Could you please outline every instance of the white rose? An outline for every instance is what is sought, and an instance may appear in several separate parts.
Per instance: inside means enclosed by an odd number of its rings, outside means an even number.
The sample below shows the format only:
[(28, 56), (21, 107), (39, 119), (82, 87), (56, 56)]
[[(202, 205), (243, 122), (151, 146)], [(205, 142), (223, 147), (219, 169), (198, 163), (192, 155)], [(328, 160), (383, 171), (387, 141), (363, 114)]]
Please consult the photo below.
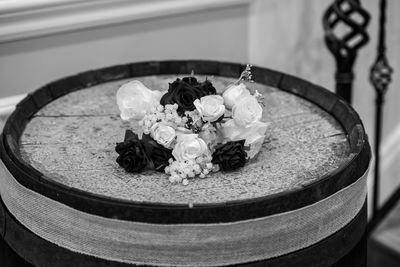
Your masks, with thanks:
[(199, 113), (205, 122), (206, 121), (210, 122), (214, 122), (217, 120), (224, 114), (225, 110), (224, 101), (223, 97), (222, 97), (218, 95), (208, 95), (195, 100), (193, 103)]
[(246, 127), (253, 124), (261, 120), (263, 110), (261, 106), (255, 97), (250, 95), (248, 95), (239, 99), (233, 107), (232, 112), (232, 117), (239, 126)]
[(176, 132), (175, 132), (174, 128), (171, 127), (167, 125), (160, 123), (155, 123), (150, 129), (150, 134), (153, 139), (158, 143), (162, 145), (167, 148), (170, 148), (172, 143), (176, 136)]
[(116, 96), (117, 100), (117, 104), (121, 113), (120, 115), (123, 120), (127, 120), (132, 119), (138, 120), (142, 119), (147, 112), (153, 107), (159, 104), (159, 102), (163, 93), (159, 91), (155, 91), (151, 90), (137, 80), (132, 81), (122, 85), (118, 90)]
[(188, 129), (184, 127), (177, 127), (175, 128), (176, 136), (178, 136), (184, 134), (191, 134), (193, 133), (192, 130)]
[(194, 161), (198, 157), (205, 154), (208, 154), (209, 152), (208, 148), (205, 142), (200, 138), (199, 138), (197, 134), (182, 134), (177, 137), (177, 143), (173, 149), (172, 154), (176, 160), (182, 162), (186, 160), (190, 161)]
[(224, 92), (222, 96), (223, 96), (225, 105), (228, 109), (232, 109), (235, 104), (237, 101), (239, 99), (244, 96), (249, 95), (250, 95), (250, 92), (242, 82), (241, 84), (237, 85), (234, 84), (229, 86)]
[(226, 122), (220, 126), (219, 130), (226, 141), (237, 141), (245, 139), (245, 146), (250, 146), (250, 150), (247, 153), (248, 157), (252, 158), (258, 153), (261, 148), (262, 144), (264, 140), (266, 131), (270, 123), (266, 123), (258, 121), (252, 124), (247, 127), (242, 127), (236, 124), (234, 120), (232, 119)]

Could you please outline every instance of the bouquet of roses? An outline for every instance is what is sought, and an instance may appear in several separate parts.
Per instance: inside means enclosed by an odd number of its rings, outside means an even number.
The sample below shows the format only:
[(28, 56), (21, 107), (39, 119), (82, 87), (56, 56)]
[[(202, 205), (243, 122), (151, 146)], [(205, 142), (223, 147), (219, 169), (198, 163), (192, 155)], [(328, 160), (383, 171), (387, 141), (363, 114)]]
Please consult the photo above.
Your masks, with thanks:
[(238, 80), (226, 88), (222, 95), (218, 95), (212, 83), (207, 79), (203, 82), (199, 82), (193, 75), (176, 80), (169, 84), (169, 89), (165, 92), (149, 89), (139, 81), (135, 80), (122, 85), (117, 92), (117, 102), (123, 120), (137, 120), (141, 129), (139, 135), (130, 130), (126, 130), (124, 142), (117, 143), (115, 150), (119, 154), (116, 162), (128, 172), (139, 172), (148, 168), (167, 173), (171, 183), (180, 183), (187, 185), (190, 179), (197, 177), (204, 178), (212, 172), (221, 171), (232, 171), (244, 166), (246, 162), (257, 154), (263, 143), (268, 123), (261, 121), (262, 116), (261, 95), (256, 90), (252, 95), (243, 81), (251, 81), (251, 73), (250, 68), (248, 64)]

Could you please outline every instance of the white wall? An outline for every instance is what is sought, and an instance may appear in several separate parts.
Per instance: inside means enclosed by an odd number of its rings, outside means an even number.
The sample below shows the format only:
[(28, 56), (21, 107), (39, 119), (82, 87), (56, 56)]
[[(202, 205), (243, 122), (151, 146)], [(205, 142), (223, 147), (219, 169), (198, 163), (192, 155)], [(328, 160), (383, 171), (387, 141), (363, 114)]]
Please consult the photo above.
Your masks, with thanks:
[[(322, 15), (328, 5), (334, 2), (330, 0), (270, 0), (266, 1), (258, 0), (252, 6), (250, 13), (250, 61), (260, 65), (267, 66), (281, 71), (299, 76), (330, 89), (334, 88), (335, 61), (324, 45), (322, 23)], [(400, 184), (400, 158), (400, 89), (400, 48), (400, 17), (398, 13), (400, 9), (400, 1), (388, 1), (387, 15), (388, 19), (387, 26), (387, 49), (389, 61), (394, 70), (393, 80), (386, 95), (386, 104), (384, 108), (384, 118), (382, 148), (381, 152), (382, 158), (382, 201)], [(369, 43), (360, 50), (354, 69), (355, 74), (353, 98), (355, 108), (359, 113), (363, 121), (372, 146), (374, 145), (375, 99), (375, 92), (369, 81), (369, 70), (375, 59), (376, 54), (378, 27), (378, 9), (379, 1), (373, 0), (362, 0), (362, 4), (371, 14), (371, 19), (368, 31), (371, 38)], [(370, 180), (370, 188), (373, 181)]]
[(158, 17), (109, 26), (91, 29), (85, 29), (71, 32), (4, 43), (0, 43), (0, 98), (28, 92), (52, 80), (83, 71), (123, 63), (150, 60), (175, 59), (187, 59), (191, 58), (225, 60), (244, 62), (248, 60), (247, 54), (248, 48), (248, 6), (244, 4), (238, 5), (233, 1), (234, 5), (223, 8), (204, 8), (200, 11), (194, 8), (195, 12)]

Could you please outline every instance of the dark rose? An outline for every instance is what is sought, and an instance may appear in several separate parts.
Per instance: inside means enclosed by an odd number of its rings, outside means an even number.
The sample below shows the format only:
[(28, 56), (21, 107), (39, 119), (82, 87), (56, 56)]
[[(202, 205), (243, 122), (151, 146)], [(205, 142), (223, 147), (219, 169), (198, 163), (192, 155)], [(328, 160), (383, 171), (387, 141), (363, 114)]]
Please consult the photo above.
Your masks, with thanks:
[(169, 164), (168, 160), (173, 157), (172, 154), (172, 150), (166, 148), (158, 143), (148, 135), (143, 135), (142, 139), (142, 143), (146, 151), (146, 153), (148, 157), (152, 162), (156, 171), (163, 172), (164, 172), (165, 167), (169, 165)]
[(209, 95), (216, 94), (216, 89), (215, 89), (210, 81), (206, 79), (204, 82), (200, 83), (199, 83), (195, 77), (189, 76), (191, 77), (185, 77), (181, 80), (184, 82), (185, 82), (191, 86), (198, 88), (205, 94), (203, 95)]
[(218, 164), (223, 171), (231, 171), (239, 168), (244, 166), (246, 161), (247, 154), (244, 149), (245, 140), (239, 140), (241, 141), (230, 142), (223, 144), (217, 146), (215, 151), (212, 156), (212, 164)]
[[(189, 77), (183, 77), (182, 80), (184, 82), (191, 86), (195, 86), (199, 84), (199, 83), (196, 78), (192, 76), (187, 76)], [(176, 79), (179, 80), (179, 79), (180, 78)]]
[(181, 115), (186, 111), (191, 111), (195, 109), (193, 101), (207, 95), (216, 94), (216, 89), (212, 85), (212, 83), (207, 80), (201, 83), (198, 82), (196, 78), (192, 77), (184, 77), (182, 80), (178, 78), (173, 82), (169, 84), (168, 92), (163, 95), (160, 101), (161, 104), (165, 106), (167, 104), (178, 104), (178, 111)]
[(214, 95), (216, 94), (216, 90), (215, 88), (209, 80), (205, 80), (202, 84), (201, 82), (200, 88), (201, 86), (202, 91), (206, 93), (206, 95)]
[(130, 150), (133, 145), (134, 145), (135, 141), (133, 140), (130, 140), (122, 142), (116, 144), (115, 150), (119, 155), (122, 154), (123, 154)]
[(124, 142), (117, 143), (115, 150), (119, 155), (115, 161), (128, 172), (139, 172), (143, 170), (147, 166), (148, 162), (143, 145), (141, 143), (137, 135), (132, 133), (131, 131), (127, 131), (126, 133)]

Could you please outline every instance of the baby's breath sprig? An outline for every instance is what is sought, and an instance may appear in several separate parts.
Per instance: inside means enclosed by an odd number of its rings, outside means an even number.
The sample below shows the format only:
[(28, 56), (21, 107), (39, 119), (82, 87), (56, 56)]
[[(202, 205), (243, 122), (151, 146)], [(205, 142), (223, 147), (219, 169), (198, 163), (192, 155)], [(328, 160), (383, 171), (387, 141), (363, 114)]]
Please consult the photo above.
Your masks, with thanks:
[(141, 121), (139, 121), (139, 126), (141, 126), (144, 134), (149, 134), (151, 128), (154, 124), (162, 122), (167, 125), (172, 125), (178, 127), (184, 127), (186, 124), (188, 119), (186, 117), (182, 117), (177, 113), (178, 105), (176, 104), (170, 105), (168, 103), (165, 107), (161, 105), (151, 108), (149, 112), (145, 115)]
[(199, 137), (201, 137), (206, 143), (209, 148), (211, 153), (215, 152), (214, 151), (215, 146), (217, 145), (218, 139), (217, 130), (214, 124), (209, 122), (208, 122), (204, 124), (200, 133), (199, 132)]
[(248, 64), (247, 64), (245, 69), (241, 74), (239, 78), (234, 83), (235, 85), (239, 85), (241, 81), (244, 81), (253, 82), (252, 78), (251, 69), (252, 65)]
[(197, 176), (201, 178), (207, 177), (210, 173), (218, 170), (216, 166), (211, 163), (212, 158), (211, 155), (203, 155), (198, 157), (194, 160), (188, 161), (175, 161), (171, 159), (169, 161), (169, 165), (165, 169), (165, 173), (170, 174), (169, 181), (172, 183), (181, 183), (184, 185), (189, 185), (189, 180)]
[(191, 130), (194, 133), (199, 133), (202, 129), (202, 127), (204, 123), (202, 120), (200, 113), (196, 110), (192, 110), (194, 111), (186, 111), (185, 114), (187, 121), (185, 125), (186, 128)]

